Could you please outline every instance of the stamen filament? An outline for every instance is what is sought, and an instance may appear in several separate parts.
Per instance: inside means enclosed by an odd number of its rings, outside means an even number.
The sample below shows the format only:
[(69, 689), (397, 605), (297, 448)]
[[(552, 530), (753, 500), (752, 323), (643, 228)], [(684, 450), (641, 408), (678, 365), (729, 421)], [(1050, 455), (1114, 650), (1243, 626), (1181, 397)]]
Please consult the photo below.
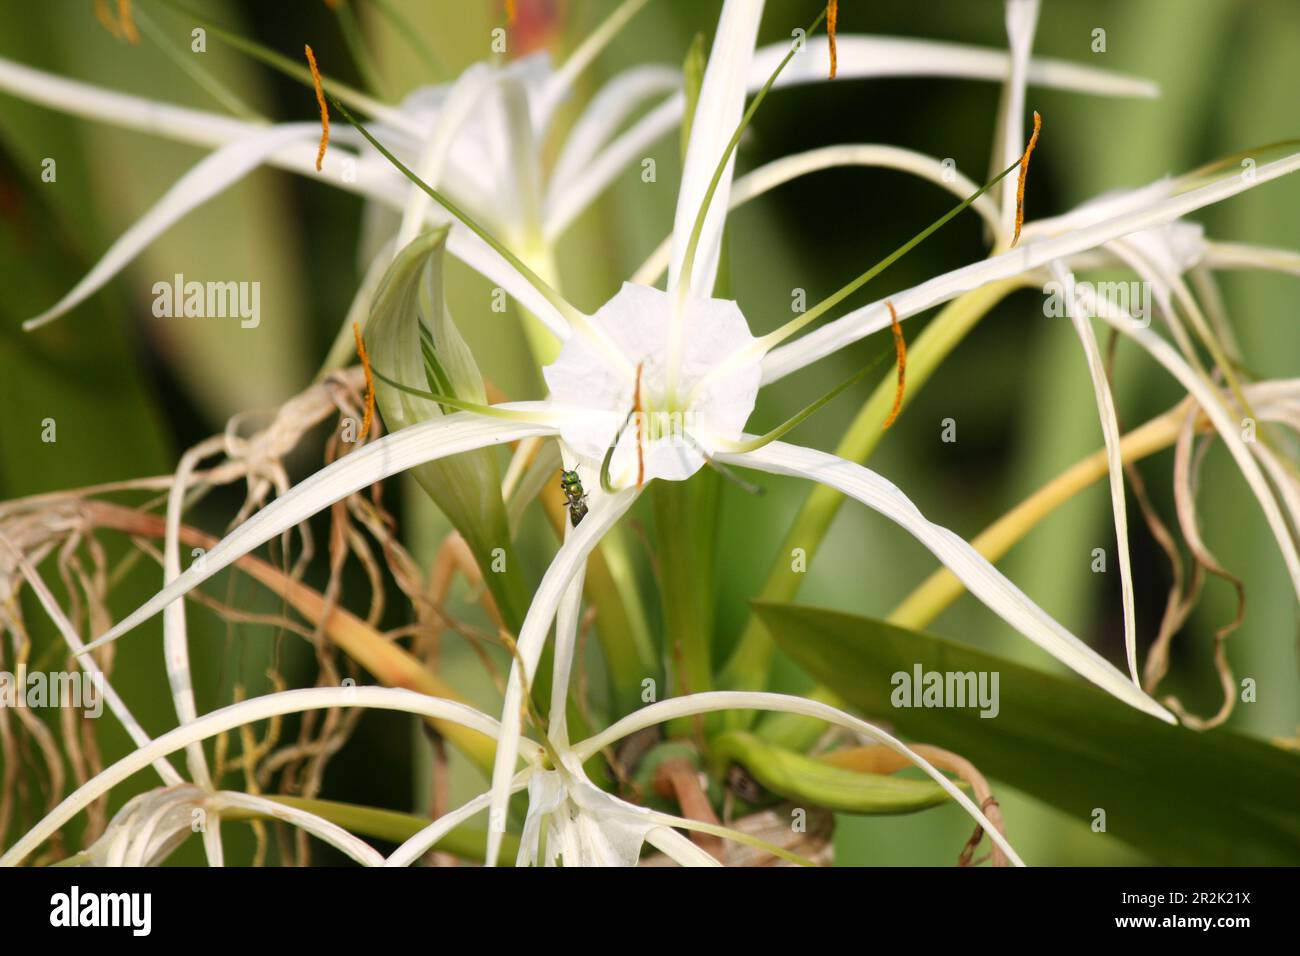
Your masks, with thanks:
[(897, 261), (971, 205), (1000, 181), (1019, 167), (1021, 160), (1017, 160), (971, 195), (859, 276), (797, 318), (792, 320), (773, 332), (757, 340), (757, 344), (764, 353), (779, 344), (817, 319)]
[[(314, 86), (310, 71), (287, 57), (224, 28), (177, 0), (160, 0), (167, 6), (182, 13), (212, 34), (246, 55), (301, 83)], [(356, 89), (322, 74), (322, 86), (331, 97), (350, 104), (355, 108), (410, 136), (421, 138), (427, 136), (427, 132), (402, 112)]]
[(1019, 166), (1018, 159), (943, 216), (858, 277), (806, 312), (765, 336), (757, 338), (748, 346), (739, 350), (710, 369), (693, 388), (687, 399), (688, 404), (696, 399), (704, 388), (719, 378), (731, 373), (735, 368), (763, 355), (817, 319), (901, 258), (978, 199)]
[[(690, 288), (694, 263), (709, 210), (728, 163), (736, 148), (742, 135), (778, 78), (800, 48), (793, 43), (789, 51), (757, 93), (744, 113), (715, 168), (714, 173), (700, 204), (683, 257), (669, 333), (666, 389), (669, 397), (675, 393), (680, 370), (683, 332), (685, 318), (683, 304)], [(805, 36), (813, 33), (827, 15), (824, 9), (805, 31)]]
[(781, 438), (846, 390), (861, 380), (883, 362), (888, 353), (882, 353), (861, 369), (778, 426), (763, 435), (743, 441), (717, 441), (718, 448), (730, 453), (744, 453), (754, 451)]
[(489, 417), (527, 423), (534, 423), (550, 425), (556, 424), (557, 416), (551, 412), (510, 409), (464, 401), (454, 397), (439, 394), (409, 386), (388, 377), (377, 369), (372, 369), (373, 375), (383, 383), (402, 392), (460, 410)]
[[(703, 198), (695, 220), (684, 256), (678, 291), (689, 288), (695, 257), (709, 209), (726, 167), (739, 142), (741, 137), (774, 84), (790, 61), (799, 50), (793, 43), (790, 50), (754, 97), (741, 119), (717, 165), (713, 176)], [(828, 14), (825, 9), (807, 29), (806, 34), (812, 34)]]

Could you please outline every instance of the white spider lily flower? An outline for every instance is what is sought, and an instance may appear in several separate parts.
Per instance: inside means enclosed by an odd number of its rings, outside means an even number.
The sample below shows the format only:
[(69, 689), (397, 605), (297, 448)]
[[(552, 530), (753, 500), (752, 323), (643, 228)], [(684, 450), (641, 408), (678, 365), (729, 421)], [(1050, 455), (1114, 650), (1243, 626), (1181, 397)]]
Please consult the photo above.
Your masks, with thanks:
[[(1076, 671), (1133, 706), (1168, 721), (1172, 716), (1037, 606), (957, 536), (928, 522), (899, 489), (865, 468), (808, 450), (780, 444), (756, 450), (740, 434), (752, 409), (763, 352), (735, 304), (707, 298), (717, 267), (722, 228), (710, 224), (727, 203), (732, 155), (739, 130), (710, 128), (699, 121), (693, 124), (672, 244), (672, 284), (667, 292), (628, 285), (593, 318), (565, 308), (573, 333), (556, 362), (545, 371), (554, 393), (550, 402), (463, 412), (403, 429), (332, 464), (257, 514), (209, 552), (202, 568), (191, 567), (100, 640), (114, 639), (238, 557), (335, 500), (406, 467), (473, 447), (534, 435), (559, 434), (568, 454), (589, 477), (607, 471), (616, 490), (605, 496), (593, 487), (589, 514), (568, 535), (537, 590), (519, 634), (506, 694), (490, 799), (489, 862), (496, 861), (522, 736), (521, 709), (552, 623), (593, 548), (635, 500), (645, 479), (680, 480), (692, 475), (714, 451), (737, 465), (805, 477), (840, 488), (899, 523), (935, 553), (994, 611)], [(697, 115), (726, 123), (739, 117), (759, 12), (753, 2), (732, 0), (725, 7), (706, 73)], [(636, 407), (677, 416), (681, 428), (660, 436), (621, 426)], [(574, 642), (557, 644), (554, 714), (565, 698)], [(615, 441), (615, 461), (603, 468), (606, 448)]]
[[(525, 737), (518, 748), (530, 765), (506, 788), (509, 793), (527, 786), (530, 798), (518, 862), (521, 866), (539, 861), (542, 836), (546, 836), (546, 864), (626, 866), (636, 865), (643, 843), (648, 842), (681, 864), (713, 866), (719, 863), (673, 829), (682, 828), (737, 840), (798, 862), (798, 858), (751, 836), (630, 804), (598, 789), (586, 777), (580, 764), (606, 745), (640, 728), (683, 715), (738, 708), (784, 711), (818, 717), (878, 739), (904, 754), (948, 791), (1018, 866), (1023, 864), (1002, 835), (960, 789), (933, 766), (878, 728), (826, 705), (772, 694), (725, 693), (688, 696), (650, 707), (577, 745), (548, 741), (559, 765), (546, 767), (544, 747)], [(237, 811), (269, 817), (304, 829), (364, 866), (405, 866), (420, 858), (446, 834), (490, 805), (488, 792), (438, 819), (398, 848), (387, 860), (361, 839), (320, 816), (263, 797), (179, 783), (146, 792), (126, 803), (94, 845), (69, 860), (82, 865), (123, 866), (159, 865), (210, 814)], [(203, 715), (154, 740), (147, 741), (78, 788), (0, 857), (0, 866), (16, 866), (73, 817), (125, 779), (166, 756), (243, 725), (277, 716), (336, 707), (362, 707), (392, 710), (457, 722), (494, 738), (501, 731), (496, 721), (468, 706), (402, 689), (363, 686), (283, 691), (242, 701)]]
[[(143, 768), (189, 746), (244, 725), (269, 718), (307, 711), (354, 706), (398, 711), (455, 722), (494, 738), (500, 730), (495, 720), (466, 705), (402, 689), (360, 686), (293, 690), (251, 698), (202, 715), (140, 746), (80, 786), (0, 856), (0, 866), (16, 866), (76, 815), (105, 793)], [(238, 808), (269, 815), (309, 830), (364, 864), (375, 865), (383, 858), (352, 835), (317, 816), (250, 795), (179, 784), (149, 792), (142, 803), (120, 813), (112, 844), (124, 852), (133, 845), (142, 863), (157, 859), (164, 849), (162, 837), (173, 828), (151, 834), (146, 831), (171, 819), (174, 807), (223, 809)], [(527, 740), (522, 748), (526, 757), (533, 759), (538, 746)], [(139, 813), (147, 803), (148, 816)]]
[[(571, 94), (578, 78), (613, 35), (644, 5), (645, 0), (626, 0), (558, 70), (544, 52), (504, 64), (474, 63), (453, 83), (418, 88), (395, 107), (360, 97), (380, 136), (407, 165), (420, 170), (432, 155), (443, 151), (436, 184), (545, 275), (550, 270), (549, 251), (577, 217), (633, 163), (681, 121), (684, 106), (679, 69), (658, 65), (636, 65), (616, 75), (597, 93), (570, 129), (549, 172), (544, 163), (559, 107)], [(350, 130), (336, 130), (321, 173), (314, 170), (319, 128), (314, 122), (265, 125), (111, 91), (0, 58), (0, 91), (75, 115), (216, 149), (181, 179), (109, 248), (92, 270), (54, 306), (24, 324), (30, 330), (58, 318), (98, 291), (171, 225), (263, 164), (287, 169), (356, 193), (405, 215), (402, 235), (409, 240), (425, 224), (449, 221), (444, 211), (421, 200), (398, 174)], [(840, 78), (927, 75), (985, 80), (1001, 80), (1009, 62), (1006, 52), (952, 44), (843, 34), (838, 40)], [(559, 339), (568, 335), (563, 318), (473, 233), (457, 223), (447, 249), (514, 297)], [(1157, 90), (1149, 82), (1063, 61), (1035, 60), (1021, 66), (1028, 83), (1110, 96), (1154, 96)], [(819, 81), (827, 77), (826, 51), (810, 46), (778, 81), (781, 86)], [(789, 47), (779, 44), (759, 50), (743, 79), (749, 92), (759, 88)], [(657, 98), (656, 106), (624, 132), (615, 136), (622, 124)]]

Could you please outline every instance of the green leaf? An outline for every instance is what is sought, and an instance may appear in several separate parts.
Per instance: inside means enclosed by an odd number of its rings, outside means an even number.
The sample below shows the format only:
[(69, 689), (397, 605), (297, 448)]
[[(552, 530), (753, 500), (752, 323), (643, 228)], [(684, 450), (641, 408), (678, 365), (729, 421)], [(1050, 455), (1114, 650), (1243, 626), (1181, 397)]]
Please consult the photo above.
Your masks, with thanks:
[[(958, 752), (984, 772), (1090, 825), (1098, 808), (1105, 811), (1107, 832), (1165, 863), (1184, 865), (1296, 865), (1300, 860), (1300, 755), (1221, 729), (1202, 733), (1164, 724), (1126, 706), (1087, 684), (1046, 674), (943, 639), (865, 618), (791, 605), (757, 603), (754, 608), (780, 647), (809, 673), (863, 712), (886, 717), (902, 734)], [(912, 674), (918, 664), (926, 671), (998, 673), (1000, 708), (995, 718), (980, 718), (979, 709), (894, 707), (895, 673)]]
[[(482, 377), (470, 351), (445, 306), (442, 262), (448, 228), (443, 227), (422, 233), (396, 256), (376, 291), (366, 330), (367, 349), (376, 372), (404, 387), (395, 387), (376, 381), (376, 400), (390, 432), (443, 415), (445, 410), (436, 402), (405, 390), (432, 391), (482, 405), (487, 401)], [(417, 467), (411, 473), (466, 540), (509, 628), (518, 629), (529, 600), (513, 550), (505, 505), (500, 494), (501, 479), (496, 457), (488, 448)], [(504, 559), (505, 571), (496, 572), (493, 552)]]
[(716, 761), (740, 763), (765, 788), (789, 800), (806, 802), (840, 812), (874, 815), (902, 814), (915, 812), (943, 804), (949, 800), (949, 794), (934, 781), (862, 772), (841, 768), (768, 743), (747, 732), (729, 731), (711, 740), (711, 753)]

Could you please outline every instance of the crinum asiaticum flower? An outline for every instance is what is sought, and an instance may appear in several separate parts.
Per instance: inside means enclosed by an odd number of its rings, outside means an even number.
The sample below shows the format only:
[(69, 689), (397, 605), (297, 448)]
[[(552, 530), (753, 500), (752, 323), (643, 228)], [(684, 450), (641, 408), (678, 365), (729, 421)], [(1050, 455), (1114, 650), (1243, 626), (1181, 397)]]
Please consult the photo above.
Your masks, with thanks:
[[(252, 518), (207, 555), (203, 567), (189, 569), (104, 639), (113, 639), (227, 563), (235, 555), (298, 522), (330, 500), (417, 463), (474, 448), (532, 436), (559, 435), (568, 460), (585, 476), (592, 497), (589, 515), (571, 531), (535, 595), (517, 641), (518, 657), (508, 685), (490, 804), (492, 825), (488, 860), (495, 860), (521, 739), (520, 710), (553, 618), (559, 613), (551, 721), (554, 747), (566, 746), (562, 718), (574, 648), (582, 569), (587, 555), (631, 505), (647, 480), (686, 480), (711, 457), (737, 465), (807, 477), (830, 484), (898, 521), (948, 565), (978, 597), (1027, 635), (1093, 681), (1137, 707), (1169, 720), (1168, 714), (1013, 586), (957, 536), (928, 522), (896, 486), (862, 467), (816, 451), (775, 443), (748, 450), (743, 430), (751, 413), (762, 373), (764, 341), (754, 338), (735, 303), (709, 297), (716, 276), (739, 127), (761, 9), (749, 0), (726, 3), (696, 106), (678, 203), (667, 292), (629, 284), (592, 317), (581, 314), (519, 262), (520, 275), (536, 287), (551, 313), (565, 323), (567, 334), (558, 360), (546, 369), (551, 400), (467, 411), (399, 431), (342, 459)], [(601, 801), (583, 798), (585, 784), (570, 765), (567, 777), (533, 785), (539, 814), (564, 806), (576, 821)], [(658, 434), (653, 423), (666, 418), (672, 425)], [(632, 428), (626, 427), (633, 408), (642, 412)], [(547, 772), (566, 773), (564, 758)], [(601, 471), (608, 472), (610, 491), (602, 490)], [(615, 449), (607, 468), (604, 459), (611, 445)]]
[[(475, 805), (491, 809), (489, 861), (497, 859), (509, 791), (521, 785), (516, 758), (532, 754), (533, 798), (526, 833), (537, 834), (545, 824), (577, 862), (619, 856), (628, 843), (624, 811), (590, 794), (568, 751), (563, 725), (585, 559), (651, 480), (686, 480), (707, 461), (808, 478), (831, 487), (887, 515), (917, 537), (983, 602), (1038, 645), (1117, 698), (1167, 721), (1173, 716), (1030, 600), (958, 536), (928, 521), (897, 487), (864, 467), (815, 450), (750, 438), (744, 432), (758, 389), (888, 325), (884, 302), (854, 310), (791, 344), (785, 341), (835, 306), (841, 294), (770, 334), (755, 338), (736, 303), (711, 297), (720, 254), (722, 226), (732, 198), (732, 167), (760, 12), (756, 3), (734, 0), (725, 5), (694, 116), (669, 252), (666, 290), (630, 283), (593, 315), (585, 315), (562, 298), (516, 256), (502, 255), (518, 273), (513, 285), (527, 284), (565, 342), (558, 359), (545, 370), (552, 397), (544, 402), (477, 407), (395, 432), (314, 475), (252, 518), (100, 640), (114, 640), (232, 561), (347, 494), (422, 462), (524, 438), (555, 436), (591, 491), (590, 512), (567, 536), (535, 595), (520, 631), (498, 741), (493, 789)], [(1179, 192), (1173, 183), (1025, 228), (1024, 243), (1010, 249), (1005, 189), (1001, 214), (976, 200), (999, 239), (993, 256), (889, 297), (900, 319), (993, 282), (1009, 279), (1038, 283), (1046, 270), (1088, 265), (1088, 257), (1127, 237), (1161, 237), (1180, 216), (1300, 167), (1300, 154), (1258, 167), (1251, 179), (1220, 179)], [(1207, 403), (1206, 413), (1226, 440), (1233, 428), (1226, 409), (1184, 358), (1159, 336), (1095, 302), (1072, 302), (1070, 312), (1092, 363), (1096, 353), (1087, 310), (1133, 338)], [(549, 745), (558, 758), (544, 764), (534, 741), (525, 742), (521, 709), (550, 628), (558, 617)], [(1012, 0), (1008, 7), (1013, 43), (1010, 87), (1023, 89), (1027, 51), (1023, 19), (1031, 0)], [(762, 706), (746, 695), (707, 694), (663, 702), (622, 721), (649, 720), (654, 709)], [(735, 191), (745, 199), (790, 177), (784, 168)], [(1097, 392), (1110, 439), (1114, 417), (1103, 382)], [(1260, 469), (1248, 452), (1237, 459), (1248, 479)], [(796, 699), (778, 708), (806, 714), (813, 703)], [(1016, 129), (1014, 155), (1019, 155), (1019, 123), (1009, 116), (1004, 129)], [(838, 721), (853, 719), (830, 709), (813, 715)], [(1266, 511), (1277, 503), (1261, 496)]]
[[(28, 583), (85, 668), (103, 679), (107, 705), (136, 745), (135, 750), (79, 787), (0, 856), (0, 866), (18, 865), (71, 818), (133, 774), (152, 765), (164, 784), (127, 801), (95, 842), (70, 860), (73, 864), (99, 866), (157, 866), (194, 832), (201, 832), (210, 864), (223, 863), (219, 824), (223, 814), (264, 817), (302, 829), (364, 866), (408, 866), (419, 859), (455, 828), (486, 809), (497, 791), (487, 792), (444, 815), (402, 844), (387, 859), (345, 828), (307, 810), (258, 795), (215, 789), (202, 756), (202, 742), (232, 729), (279, 716), (329, 708), (352, 707), (391, 709), (461, 726), (499, 741), (502, 727), (494, 719), (462, 703), (395, 688), (365, 687), (317, 688), (267, 694), (199, 716), (178, 705), (180, 727), (152, 740), (101, 671), (32, 563), (8, 538), (0, 535), (0, 553)], [(752, 709), (790, 713), (821, 719), (889, 746), (928, 774), (980, 824), (1014, 864), (1024, 865), (1004, 837), (967, 795), (922, 757), (884, 731), (825, 704), (776, 694), (729, 692), (690, 695), (648, 706), (587, 740), (570, 746), (564, 707), (578, 614), (580, 581), (568, 590), (557, 621), (565, 651), (557, 657), (557, 689), (543, 743), (516, 738), (516, 750), (529, 764), (508, 784), (507, 792), (528, 788), (529, 807), (516, 864), (635, 865), (647, 841), (680, 865), (715, 866), (719, 861), (680, 835), (674, 828), (700, 831), (738, 841), (798, 863), (806, 860), (740, 831), (654, 811), (613, 797), (589, 781), (582, 764), (624, 737), (667, 720), (721, 710)], [(166, 757), (184, 748), (199, 784), (185, 783)], [(180, 687), (188, 690), (188, 672)]]
[[(420, 87), (395, 107), (327, 82), (327, 87), (373, 118), (373, 130), (402, 160), (468, 211), (548, 281), (554, 281), (553, 247), (592, 202), (682, 119), (685, 102), (680, 69), (661, 65), (635, 65), (614, 76), (596, 93), (567, 130), (561, 130), (560, 109), (595, 58), (648, 0), (626, 0), (557, 68), (543, 52), (500, 64), (495, 59), (474, 64), (451, 83)], [(0, 59), (0, 91), (80, 116), (215, 149), (180, 180), (106, 252), (90, 273), (54, 306), (24, 324), (28, 330), (58, 318), (95, 293), (175, 222), (264, 164), (274, 165), (361, 195), (372, 202), (370, 246), (380, 253), (329, 361), (346, 361), (352, 315), (364, 316), (364, 300), (392, 256), (390, 245), (402, 246), (429, 224), (453, 223), (447, 250), (502, 288), (561, 339), (567, 331), (537, 291), (483, 241), (410, 184), (352, 130), (337, 129), (320, 173), (315, 169), (319, 129), (313, 121), (267, 125), (119, 93)], [(928, 75), (997, 81), (1005, 75), (1010, 57), (1004, 51), (911, 39), (842, 35), (838, 39), (839, 78)], [(1025, 79), (1037, 85), (1115, 96), (1154, 96), (1152, 84), (1084, 66), (1046, 59), (1022, 63)], [(781, 86), (822, 81), (829, 70), (827, 50), (810, 45), (779, 77)], [(751, 92), (764, 82), (788, 48), (780, 43), (756, 51), (744, 80)], [(553, 358), (554, 341), (530, 319), (524, 323), (538, 358)], [(900, 152), (885, 162), (909, 164)]]

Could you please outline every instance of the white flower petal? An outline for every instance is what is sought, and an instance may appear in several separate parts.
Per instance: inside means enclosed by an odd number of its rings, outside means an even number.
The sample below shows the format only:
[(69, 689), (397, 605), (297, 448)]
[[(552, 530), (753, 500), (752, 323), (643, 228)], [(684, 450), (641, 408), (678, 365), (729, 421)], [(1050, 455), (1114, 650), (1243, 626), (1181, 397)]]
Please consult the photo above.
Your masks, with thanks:
[[(675, 295), (651, 287), (624, 283), (619, 292), (592, 316), (592, 324), (632, 368), (642, 365), (644, 479), (684, 480), (701, 467), (715, 440), (738, 438), (754, 407), (760, 372), (756, 354), (753, 361), (739, 363), (725, 375), (713, 376), (697, 395), (695, 389), (724, 356), (743, 353), (755, 342), (735, 301), (692, 297), (683, 302), (680, 314), (690, 333), (682, 345), (675, 387), (669, 383), (669, 350)], [(611, 366), (607, 356), (584, 336), (571, 336), (556, 361), (542, 370), (555, 408), (567, 413), (560, 427), (565, 444), (588, 465), (599, 469), (610, 444), (620, 438), (610, 469), (618, 486), (635, 480), (639, 470), (636, 424), (624, 428), (635, 401), (635, 381)], [(691, 396), (689, 407), (682, 407), (679, 396)]]
[(889, 747), (906, 758), (942, 786), (985, 831), (1016, 866), (1024, 866), (1023, 862), (999, 831), (961, 789), (931, 764), (896, 738), (872, 724), (819, 701), (794, 696), (762, 692), (721, 691), (691, 694), (650, 704), (620, 720), (602, 732), (574, 746), (572, 752), (576, 759), (585, 759), (636, 731), (677, 718), (728, 710), (755, 710), (785, 712), (816, 718), (867, 736)]
[[(83, 650), (89, 650), (120, 637), (250, 551), (348, 495), (419, 464), (482, 447), (501, 444), (529, 436), (554, 434), (552, 425), (484, 417), (471, 413), (459, 412), (405, 428), (350, 453), (317, 472), (255, 514), (215, 545), (208, 553), (112, 629)], [(498, 408), (540, 412), (545, 406), (523, 403)]]
[[(1001, 82), (1006, 79), (1011, 60), (1008, 51), (924, 39), (841, 34), (837, 36), (838, 81), (855, 78), (928, 76)], [(1073, 62), (1037, 57), (1029, 62), (1027, 73), (1028, 85), (1106, 96), (1131, 97), (1156, 97), (1159, 93), (1158, 86), (1150, 81)], [(810, 42), (782, 73), (777, 86), (784, 86), (825, 80), (829, 70), (829, 54), (825, 42)], [(760, 84), (769, 76), (789, 48), (782, 43), (759, 49), (755, 54), (750, 83)]]
[(211, 803), (215, 809), (238, 809), (256, 813), (290, 824), (311, 834), (364, 866), (384, 866), (384, 857), (370, 845), (336, 824), (308, 811), (256, 795), (225, 791), (219, 791), (213, 795)]
[(563, 147), (550, 175), (550, 185), (546, 206), (547, 238), (554, 238), (554, 223), (570, 221), (570, 212), (557, 207), (557, 201), (564, 192), (564, 187), (586, 175), (589, 165), (626, 119), (648, 99), (677, 91), (681, 83), (680, 71), (661, 65), (645, 65), (631, 68), (617, 75), (603, 86), (585, 109), (565, 139)]
[[(494, 738), (501, 729), (495, 720), (466, 705), (402, 689), (367, 686), (305, 689), (281, 692), (248, 699), (208, 713), (135, 750), (98, 774), (67, 797), (0, 857), (0, 867), (18, 864), (68, 821), (97, 798), (153, 761), (182, 749), (190, 743), (203, 740), (246, 724), (291, 713), (351, 706), (399, 711), (456, 722)], [(530, 756), (535, 753), (536, 745), (528, 742)]]
[[(827, 169), (857, 166), (897, 169), (933, 182), (963, 199), (977, 191), (979, 186), (964, 175), (935, 158), (907, 149), (879, 144), (844, 144), (824, 147), (780, 158), (758, 168), (733, 182), (730, 204), (732, 210), (765, 193), (797, 178)], [(635, 284), (654, 285), (667, 269), (671, 250), (671, 236), (668, 236), (630, 280)], [(994, 229), (998, 224), (997, 207), (987, 194), (976, 199), (972, 208)]]
[[(412, 865), (439, 842), (447, 834), (488, 807), (491, 791), (486, 791), (456, 809), (445, 814), (411, 837), (394, 851), (383, 864), (388, 867), (399, 867)], [(526, 785), (533, 771), (529, 768), (518, 775), (512, 783), (511, 794), (516, 793)]]
[(503, 720), (497, 746), (490, 804), (487, 865), (496, 865), (505, 826), (506, 806), (522, 734), (522, 711), (524, 684), (531, 685), (546, 638), (560, 602), (569, 584), (605, 534), (631, 506), (639, 492), (630, 489), (609, 496), (595, 504), (577, 527), (568, 535), (547, 570), (535, 593), (518, 636), (503, 707)]
[(691, 294), (703, 298), (712, 294), (718, 270), (720, 247), (735, 161), (734, 151), (728, 159), (707, 211), (692, 264), (685, 263), (688, 246), (709, 186), (742, 117), (757, 33), (763, 10), (763, 0), (725, 0), (692, 121), (673, 225), (673, 246), (669, 271), (669, 289), (675, 288), (683, 271), (689, 269)]
[(1189, 366), (1173, 347), (1149, 329), (1140, 327), (1132, 318), (1104, 298), (1100, 298), (1089, 288), (1083, 287), (1080, 291), (1086, 309), (1132, 339), (1177, 378), (1179, 382), (1197, 401), (1218, 432), (1258, 500), (1285, 560), (1296, 595), (1300, 600), (1300, 558), (1284, 517), (1269, 485), (1241, 435), (1239, 422), (1235, 421), (1214, 389)]
[(221, 115), (128, 95), (35, 69), (0, 57), (0, 90), (46, 107), (98, 122), (105, 122), (202, 146), (219, 146), (261, 132), (266, 127)]
[(184, 216), (242, 178), (289, 143), (319, 136), (318, 125), (299, 123), (259, 130), (256, 134), (222, 147), (204, 159), (174, 184), (154, 207), (129, 228), (110, 248), (97, 264), (68, 294), (49, 310), (25, 322), (23, 328), (30, 330), (45, 324), (62, 315), (86, 299), (110, 280), (148, 245)]
[(1087, 315), (1081, 312), (1071, 290), (1075, 288), (1073, 275), (1058, 261), (1051, 264), (1053, 275), (1069, 293), (1063, 297), (1066, 312), (1071, 321), (1082, 344), (1095, 394), (1107, 456), (1111, 496), (1120, 570), (1126, 654), (1131, 677), (1135, 685), (1140, 685), (1136, 655), (1136, 626), (1133, 581), (1124, 485), (1124, 473), (1120, 445), (1121, 437), (1112, 394), (1095, 334)]
[[(1024, 150), (1025, 98), (1030, 56), (1039, 13), (1039, 0), (1005, 0), (1005, 20), (1011, 57), (999, 118), (998, 145), (1000, 156), (996, 164), (995, 174), (1009, 166), (1021, 156)], [(1001, 199), (1001, 237), (1008, 239), (1013, 233), (1016, 208), (1016, 190), (1011, 187), (1011, 180), (1005, 180), (997, 186)]]
[(447, 251), (486, 278), (504, 290), (524, 308), (535, 316), (563, 343), (571, 336), (571, 326), (553, 303), (540, 293), (534, 285), (525, 278), (497, 252), (459, 221), (452, 227), (447, 240)]
[(742, 454), (719, 454), (718, 459), (726, 463), (813, 480), (835, 489), (867, 505), (902, 526), (938, 558), (982, 602), (1030, 640), (1104, 690), (1137, 709), (1173, 724), (1174, 716), (1149, 697), (1097, 653), (1053, 619), (963, 539), (951, 531), (929, 521), (894, 484), (862, 466), (819, 451), (775, 442), (755, 451)]
[(645, 842), (649, 843), (679, 864), (685, 867), (721, 867), (723, 864), (688, 838), (667, 826), (654, 826), (645, 833)]
[[(1114, 239), (1177, 220), (1187, 214), (1300, 169), (1300, 152), (1258, 167), (1255, 177), (1228, 176), (1212, 183), (1129, 210), (1056, 237), (1035, 239), (995, 256), (949, 272), (889, 297), (901, 320), (994, 281), (1022, 275), (1056, 260), (1098, 247)], [(890, 317), (882, 299), (875, 303), (856, 309), (795, 341), (772, 350), (764, 360), (764, 384), (773, 382), (890, 325)]]
[[(1004, 80), (1010, 60), (1007, 51), (921, 40), (841, 34), (837, 38), (839, 80), (893, 76), (930, 76), (995, 81)], [(582, 177), (567, 184), (556, 183), (557, 192), (551, 205), (554, 214), (547, 222), (547, 238), (556, 239), (586, 207), (635, 161), (645, 157), (653, 144), (680, 123), (685, 101), (680, 93), (658, 105), (591, 159)], [(1110, 96), (1157, 96), (1158, 88), (1151, 82), (1064, 61), (1036, 58), (1029, 63), (1028, 81), (1031, 85)], [(775, 83), (778, 88), (826, 80), (830, 69), (826, 43), (809, 43), (789, 64)], [(748, 78), (749, 91), (754, 92), (766, 82), (790, 48), (786, 43), (761, 48), (755, 53)]]
[[(578, 569), (560, 602), (556, 617), (556, 637), (553, 658), (552, 693), (548, 718), (548, 736), (557, 748), (568, 747), (567, 707), (571, 674), (577, 647), (577, 637), (585, 573), (584, 565)], [(574, 530), (569, 524), (566, 528), (566, 536)]]
[[(164, 608), (164, 662), (178, 720), (182, 725), (191, 721), (197, 716), (190, 669), (185, 607), (185, 601), (175, 601)], [(216, 436), (185, 452), (182, 456), (168, 494), (163, 563), (164, 588), (181, 575), (179, 541), (182, 512), (194, 469), (202, 459), (224, 448), (224, 436)], [(212, 789), (212, 782), (202, 745), (196, 742), (187, 746), (187, 765), (194, 783), (206, 789)]]

